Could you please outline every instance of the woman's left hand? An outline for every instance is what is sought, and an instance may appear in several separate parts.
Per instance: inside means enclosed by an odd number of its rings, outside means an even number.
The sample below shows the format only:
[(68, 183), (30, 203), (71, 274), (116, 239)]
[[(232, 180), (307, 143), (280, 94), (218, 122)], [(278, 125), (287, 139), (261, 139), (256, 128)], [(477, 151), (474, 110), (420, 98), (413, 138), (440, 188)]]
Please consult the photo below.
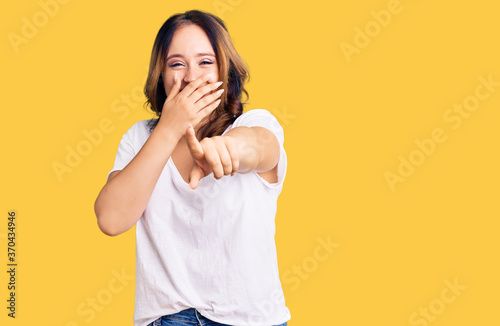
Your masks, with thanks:
[(206, 137), (200, 142), (196, 137), (193, 127), (190, 125), (186, 132), (186, 138), (188, 147), (195, 162), (190, 174), (189, 183), (191, 189), (195, 189), (199, 184), (199, 180), (213, 172), (215, 178), (219, 179), (226, 175), (233, 175), (238, 171), (239, 163), (238, 151), (233, 138), (224, 136)]

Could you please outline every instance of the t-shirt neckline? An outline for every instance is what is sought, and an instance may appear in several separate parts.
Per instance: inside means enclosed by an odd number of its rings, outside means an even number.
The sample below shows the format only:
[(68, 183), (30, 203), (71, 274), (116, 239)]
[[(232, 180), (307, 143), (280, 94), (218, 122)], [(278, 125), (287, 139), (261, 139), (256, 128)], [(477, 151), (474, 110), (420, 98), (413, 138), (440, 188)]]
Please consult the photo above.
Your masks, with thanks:
[(174, 175), (175, 182), (185, 188), (191, 190), (188, 183), (183, 179), (174, 162), (173, 161), (171, 155), (166, 163), (169, 164), (171, 170)]

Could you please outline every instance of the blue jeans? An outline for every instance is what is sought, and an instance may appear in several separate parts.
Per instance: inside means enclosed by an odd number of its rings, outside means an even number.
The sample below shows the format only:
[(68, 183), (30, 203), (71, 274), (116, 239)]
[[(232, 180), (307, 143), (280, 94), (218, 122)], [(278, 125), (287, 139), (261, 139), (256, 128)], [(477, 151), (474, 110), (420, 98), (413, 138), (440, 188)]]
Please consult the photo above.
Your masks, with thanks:
[[(174, 314), (162, 316), (147, 326), (230, 326), (230, 325), (219, 323), (211, 320), (201, 315), (197, 310), (193, 308), (189, 308)], [(287, 326), (287, 322), (284, 323), (276, 326)]]

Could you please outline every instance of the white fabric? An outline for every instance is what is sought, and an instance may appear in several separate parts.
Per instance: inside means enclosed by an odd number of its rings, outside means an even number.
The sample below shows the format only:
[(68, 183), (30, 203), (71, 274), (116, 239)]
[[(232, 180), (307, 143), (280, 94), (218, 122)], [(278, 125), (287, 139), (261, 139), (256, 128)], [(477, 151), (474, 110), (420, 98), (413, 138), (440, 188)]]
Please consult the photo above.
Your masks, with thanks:
[[(278, 166), (278, 183), (268, 183), (254, 171), (244, 174), (239, 173), (216, 180), (211, 174), (201, 180), (198, 188), (194, 190), (184, 181), (170, 158), (164, 168), (143, 214), (136, 224), (136, 281), (134, 326), (145, 326), (164, 315), (176, 313), (187, 308), (195, 308), (205, 317), (220, 323), (238, 326), (264, 326), (279, 325), (291, 319), (290, 311), (286, 306), (279, 276), (275, 243), (275, 219), (278, 197), (281, 192), (287, 168), (287, 158), (283, 146), (284, 138), (283, 129), (271, 113), (261, 108), (242, 113), (224, 133), (237, 126), (257, 126), (266, 127), (274, 133), (280, 143), (280, 156)], [(124, 134), (120, 142), (114, 165), (110, 172), (123, 169), (139, 151), (149, 136), (148, 119), (136, 123)]]

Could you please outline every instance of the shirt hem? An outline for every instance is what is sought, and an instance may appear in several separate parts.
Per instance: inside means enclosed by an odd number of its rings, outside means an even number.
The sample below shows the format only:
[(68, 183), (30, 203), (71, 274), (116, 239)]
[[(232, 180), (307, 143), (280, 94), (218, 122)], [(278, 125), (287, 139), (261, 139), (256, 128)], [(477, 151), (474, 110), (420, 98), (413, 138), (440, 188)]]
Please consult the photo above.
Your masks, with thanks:
[(241, 324), (237, 324), (220, 319), (212, 316), (206, 310), (198, 308), (195, 309), (200, 313), (200, 314), (209, 319), (216, 322), (224, 324), (228, 324), (234, 326), (265, 326), (280, 325), (284, 323), (289, 321), (291, 319), (288, 315), (283, 321), (274, 322), (270, 324), (269, 323), (259, 324), (249, 323)]

